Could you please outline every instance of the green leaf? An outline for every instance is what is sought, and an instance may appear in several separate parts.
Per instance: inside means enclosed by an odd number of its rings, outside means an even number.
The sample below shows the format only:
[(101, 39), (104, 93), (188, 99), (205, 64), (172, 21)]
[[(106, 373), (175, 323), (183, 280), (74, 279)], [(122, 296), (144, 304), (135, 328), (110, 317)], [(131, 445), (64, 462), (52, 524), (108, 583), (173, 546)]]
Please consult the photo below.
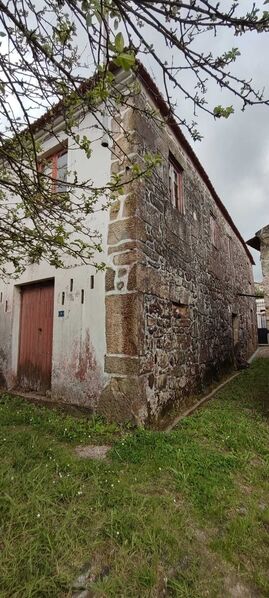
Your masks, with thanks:
[(89, 8), (88, 0), (82, 0), (81, 6), (82, 10), (86, 12)]
[(233, 106), (227, 106), (225, 109), (223, 106), (219, 105), (215, 107), (213, 111), (215, 117), (220, 118), (222, 117), (227, 119), (230, 115), (234, 113), (234, 109)]
[(127, 71), (131, 69), (135, 64), (135, 56), (132, 54), (122, 53), (118, 55), (114, 61), (116, 64), (122, 68)]
[(119, 32), (115, 37), (115, 44), (114, 42), (115, 50), (119, 53), (121, 53), (124, 49), (124, 40), (123, 36), (121, 32)]

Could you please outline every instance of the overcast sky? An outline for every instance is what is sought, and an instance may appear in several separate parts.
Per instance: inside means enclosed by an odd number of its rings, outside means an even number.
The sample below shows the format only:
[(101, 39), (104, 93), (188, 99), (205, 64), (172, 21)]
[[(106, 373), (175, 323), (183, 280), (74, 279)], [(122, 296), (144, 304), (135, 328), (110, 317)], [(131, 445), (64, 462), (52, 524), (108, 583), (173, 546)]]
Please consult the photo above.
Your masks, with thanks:
[[(224, 93), (209, 84), (208, 101), (213, 107), (219, 104), (226, 106), (232, 104), (236, 112), (227, 119), (215, 120), (204, 112), (200, 111), (196, 117), (198, 128), (203, 137), (201, 142), (193, 142), (184, 129), (185, 133), (208, 174), (219, 196), (231, 215), (243, 238), (247, 241), (261, 228), (269, 223), (269, 106), (256, 106), (241, 110), (242, 105), (230, 94)], [(211, 49), (214, 53), (221, 53), (233, 47), (239, 47), (241, 54), (233, 68), (233, 72), (246, 79), (253, 78), (254, 87), (260, 89), (265, 87), (265, 97), (269, 99), (269, 34), (249, 33), (240, 38), (234, 37), (230, 31), (223, 31), (216, 37), (207, 33), (200, 42), (203, 49)], [(192, 107), (183, 99), (179, 99), (177, 111), (180, 116), (193, 120)], [(253, 249), (253, 256), (256, 263), (254, 270), (255, 280), (261, 280), (260, 255)], [(154, 65), (150, 62), (147, 66), (161, 88), (162, 83)], [(248, 1), (244, 0), (244, 11), (247, 10)], [(256, 4), (262, 6), (262, 2)]]
[[(238, 105), (236, 112), (227, 120), (212, 120), (206, 114), (201, 114), (199, 118), (199, 126), (204, 137), (202, 141), (194, 144), (194, 148), (209, 175), (216, 190), (245, 240), (249, 239), (261, 228), (269, 223), (269, 106), (256, 106), (249, 108), (243, 113)], [(258, 87), (266, 86), (265, 95), (269, 98), (269, 69), (268, 65), (269, 47), (269, 35), (249, 35), (241, 42), (242, 52), (236, 67), (239, 72), (245, 72), (252, 76)], [(256, 281), (261, 279), (260, 258), (259, 253), (253, 250), (253, 254), (256, 264), (254, 271)]]

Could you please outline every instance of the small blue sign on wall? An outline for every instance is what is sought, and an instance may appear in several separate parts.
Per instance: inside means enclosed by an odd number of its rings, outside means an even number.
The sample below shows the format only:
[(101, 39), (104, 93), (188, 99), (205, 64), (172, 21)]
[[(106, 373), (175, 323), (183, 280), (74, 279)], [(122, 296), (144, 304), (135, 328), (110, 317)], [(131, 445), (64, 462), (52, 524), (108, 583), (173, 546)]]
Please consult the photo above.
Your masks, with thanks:
[(58, 317), (64, 317), (64, 310), (60, 310), (59, 312), (58, 310)]

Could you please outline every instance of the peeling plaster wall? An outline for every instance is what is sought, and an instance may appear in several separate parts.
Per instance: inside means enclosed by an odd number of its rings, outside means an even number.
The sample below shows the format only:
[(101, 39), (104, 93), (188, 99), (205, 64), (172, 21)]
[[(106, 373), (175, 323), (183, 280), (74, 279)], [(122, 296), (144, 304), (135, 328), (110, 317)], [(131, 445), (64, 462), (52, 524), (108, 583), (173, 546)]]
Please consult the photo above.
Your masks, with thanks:
[[(52, 396), (58, 400), (88, 406), (94, 409), (104, 381), (104, 365), (105, 343), (104, 320), (104, 272), (96, 273), (94, 269), (82, 266), (68, 272), (67, 280), (64, 271), (59, 272), (56, 282), (55, 294), (53, 344), (52, 375)], [(94, 273), (94, 289), (90, 289), (90, 277)], [(70, 278), (73, 278), (74, 291), (70, 292)], [(81, 303), (81, 289), (84, 289), (84, 304)], [(65, 304), (61, 305), (62, 292), (65, 292)], [(64, 317), (58, 317), (58, 312), (64, 310)]]
[[(20, 309), (20, 285), (47, 279), (54, 278), (54, 310), (51, 397), (57, 400), (86, 406), (94, 409), (101, 389), (107, 377), (104, 372), (104, 356), (106, 351), (105, 330), (105, 308), (104, 273), (90, 266), (79, 265), (69, 259), (66, 262), (67, 268), (57, 270), (44, 262), (28, 267), (19, 279), (11, 280), (8, 285), (0, 281), (0, 291), (2, 298), (0, 305), (0, 360), (1, 384), (11, 388), (15, 387), (18, 361)], [(69, 139), (68, 170), (77, 172), (78, 180), (92, 179), (96, 186), (104, 186), (110, 177), (110, 151), (100, 145), (100, 133), (94, 128), (95, 122), (89, 113), (80, 124), (81, 132), (92, 140), (93, 154), (89, 160)], [(102, 234), (103, 253), (94, 256), (93, 261), (100, 263), (106, 259), (107, 247), (107, 212), (99, 210), (102, 204), (101, 197), (94, 213), (89, 217), (92, 230), (96, 230)], [(43, 152), (52, 151), (55, 144), (54, 139), (47, 139), (43, 144)], [(70, 291), (70, 278), (73, 278), (73, 292)], [(81, 289), (84, 289), (84, 303), (81, 302)], [(94, 288), (91, 288), (91, 275), (94, 275)], [(65, 292), (65, 302), (62, 306), (62, 292)], [(64, 311), (64, 317), (59, 317), (59, 311)], [(64, 136), (61, 132), (59, 136), (64, 140)], [(6, 300), (8, 308), (5, 312)]]
[(12, 384), (11, 353), (11, 312), (10, 308), (6, 302), (7, 300), (7, 294), (1, 291), (2, 295), (1, 296), (2, 300), (0, 304), (0, 387), (5, 388)]

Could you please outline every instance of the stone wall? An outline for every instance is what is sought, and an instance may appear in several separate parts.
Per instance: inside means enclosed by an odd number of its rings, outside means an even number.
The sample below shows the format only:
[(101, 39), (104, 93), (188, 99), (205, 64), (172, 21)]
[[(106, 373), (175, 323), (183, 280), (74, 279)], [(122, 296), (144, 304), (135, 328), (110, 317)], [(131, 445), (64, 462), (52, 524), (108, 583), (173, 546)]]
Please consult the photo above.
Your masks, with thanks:
[[(234, 367), (236, 360), (249, 357), (256, 349), (256, 323), (255, 300), (238, 294), (255, 294), (251, 263), (241, 242), (227, 222), (188, 156), (167, 126), (161, 128), (136, 111), (130, 109), (123, 114), (124, 126), (132, 133), (129, 147), (120, 131), (116, 141), (124, 144), (124, 151), (118, 153), (112, 167), (114, 172), (125, 172), (128, 161), (124, 152), (142, 161), (146, 150), (161, 153), (162, 162), (153, 175), (143, 183), (130, 186), (125, 195), (117, 200), (111, 208), (108, 238), (110, 266), (106, 274), (106, 325), (107, 345), (106, 370), (112, 377), (102, 394), (98, 409), (108, 417), (122, 419), (133, 419), (137, 422), (156, 421), (176, 400), (182, 406), (196, 393), (227, 370)], [(169, 150), (183, 169), (185, 214), (181, 214), (172, 206), (168, 194), (168, 162)], [(211, 242), (210, 214), (215, 217), (219, 227), (220, 235), (218, 250)], [(144, 107), (149, 99), (141, 93), (138, 107)]]

